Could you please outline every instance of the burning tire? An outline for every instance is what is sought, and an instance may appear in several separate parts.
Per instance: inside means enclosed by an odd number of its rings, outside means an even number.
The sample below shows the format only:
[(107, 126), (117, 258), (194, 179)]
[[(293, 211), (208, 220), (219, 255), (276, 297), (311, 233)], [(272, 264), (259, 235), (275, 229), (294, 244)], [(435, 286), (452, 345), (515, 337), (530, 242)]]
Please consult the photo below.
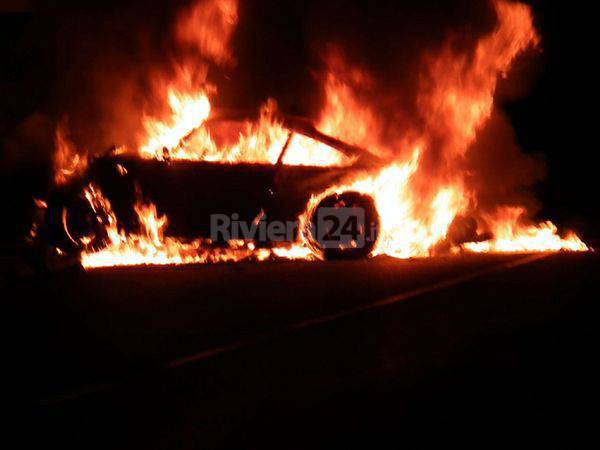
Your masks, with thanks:
[(50, 270), (74, 264), (78, 260), (80, 252), (84, 250), (99, 250), (105, 246), (107, 237), (102, 212), (96, 211), (87, 199), (83, 190), (66, 192), (64, 191), (56, 193), (49, 199), (43, 220), (43, 225), (36, 239), (36, 247), (43, 267)]
[(356, 192), (345, 192), (340, 194), (334, 194), (324, 198), (316, 207), (310, 217), (309, 231), (311, 244), (320, 255), (329, 260), (365, 258), (371, 254), (375, 246), (378, 237), (379, 217), (373, 200), (370, 196)]

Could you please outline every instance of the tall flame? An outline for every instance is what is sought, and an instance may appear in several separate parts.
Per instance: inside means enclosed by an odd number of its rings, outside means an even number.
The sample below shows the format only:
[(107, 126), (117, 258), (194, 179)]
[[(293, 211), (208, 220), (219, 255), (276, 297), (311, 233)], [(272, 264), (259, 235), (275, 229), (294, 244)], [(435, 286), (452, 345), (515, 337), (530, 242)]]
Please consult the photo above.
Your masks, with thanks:
[[(427, 256), (439, 251), (502, 252), (563, 250), (582, 251), (588, 248), (574, 233), (561, 237), (552, 222), (537, 224), (527, 220), (527, 211), (519, 205), (498, 205), (495, 213), (478, 211), (478, 193), (469, 187), (463, 162), (494, 110), (494, 98), (499, 78), (505, 77), (516, 57), (539, 43), (539, 37), (533, 25), (530, 6), (503, 0), (493, 0), (498, 22), (495, 29), (481, 38), (470, 51), (459, 52), (448, 45), (439, 52), (423, 57), (424, 68), (420, 74), (416, 104), (420, 125), (399, 142), (386, 142), (380, 131), (377, 105), (365, 103), (355, 93), (356, 88), (374, 84), (367, 72), (347, 65), (338, 53), (331, 53), (330, 71), (324, 79), (325, 102), (317, 127), (324, 133), (366, 148), (391, 162), (377, 170), (353, 175), (346, 180), (321, 192), (314, 193), (299, 221), (305, 224), (323, 198), (333, 193), (356, 191), (373, 197), (380, 219), (380, 235), (372, 255), (384, 254), (399, 258)], [(257, 121), (247, 122), (232, 142), (218, 145), (208, 126), (211, 110), (209, 96), (214, 92), (206, 84), (199, 88), (173, 79), (166, 89), (167, 114), (161, 117), (149, 116), (144, 119), (145, 133), (137, 152), (143, 158), (200, 160), (227, 163), (252, 163), (275, 164), (282, 148), (287, 145), (284, 164), (297, 165), (330, 166), (350, 164), (347, 158), (323, 144), (290, 133), (276, 118), (274, 100), (266, 102)], [(228, 249), (210, 249), (210, 242), (201, 239), (185, 242), (165, 236), (167, 217), (159, 216), (154, 206), (138, 204), (136, 208), (140, 223), (140, 234), (127, 234), (119, 229), (109, 203), (94, 186), (88, 189), (89, 201), (101, 204), (110, 219), (107, 226), (108, 248), (98, 252), (83, 252), (82, 262), (85, 267), (139, 264), (172, 264), (273, 258), (315, 258), (303, 232), (299, 242), (283, 248), (259, 249), (251, 242), (231, 242)], [(181, 41), (198, 47), (205, 57), (221, 65), (234, 61), (228, 45), (238, 19), (237, 3), (233, 0), (206, 0), (184, 12), (176, 28), (176, 35)], [(453, 225), (460, 217), (471, 217), (476, 222), (471, 237), (458, 243), (449, 236)], [(439, 170), (433, 174), (424, 160), (439, 152)], [(59, 173), (69, 173), (69, 162), (66, 169)]]
[[(448, 46), (439, 55), (426, 57), (426, 70), (422, 73), (417, 105), (425, 124), (422, 133), (414, 133), (413, 142), (402, 142), (403, 147), (413, 148), (408, 160), (397, 161), (375, 174), (366, 174), (313, 196), (306, 213), (308, 217), (323, 198), (331, 194), (351, 190), (371, 195), (375, 201), (381, 219), (381, 232), (374, 254), (386, 254), (397, 257), (427, 256), (448, 238), (449, 229), (458, 215), (471, 213), (478, 193), (467, 191), (464, 180), (465, 172), (459, 169), (463, 158), (492, 113), (495, 92), (499, 77), (505, 76), (515, 58), (526, 49), (538, 44), (539, 38), (533, 26), (530, 6), (501, 0), (494, 1), (498, 19), (495, 30), (477, 43), (473, 54), (458, 54)], [(344, 78), (336, 76), (343, 64), (335, 53), (325, 85), (326, 103), (320, 123), (320, 129), (348, 141), (367, 145), (383, 154), (377, 134), (378, 121), (373, 108), (359, 102), (351, 87), (369, 82), (367, 75), (355, 69), (342, 70)], [(495, 237), (491, 240), (452, 246), (454, 250), (506, 252), (510, 251), (587, 250), (587, 246), (573, 233), (561, 239), (555, 226), (550, 221), (537, 225), (524, 223), (525, 209), (501, 206), (493, 219), (480, 220)], [(421, 157), (434, 146), (441, 144), (446, 171), (435, 176), (420, 164)], [(422, 187), (424, 180), (428, 186), (425, 191)]]
[(145, 130), (148, 136), (148, 140), (146, 144), (141, 147), (139, 151), (143, 157), (163, 158), (163, 150), (169, 150), (177, 147), (181, 140), (198, 127), (208, 118), (210, 111), (210, 103), (208, 98), (204, 92), (194, 93), (184, 93), (176, 91), (173, 87), (169, 87), (167, 95), (168, 103), (172, 116), (166, 121), (147, 118), (144, 122)]
[(179, 41), (196, 47), (202, 55), (220, 65), (232, 62), (233, 56), (229, 48), (229, 43), (238, 21), (238, 5), (236, 0), (206, 0), (197, 2), (190, 7), (182, 11), (176, 25), (175, 34)]
[(444, 155), (448, 158), (464, 155), (477, 136), (478, 132), (490, 117), (494, 101), (494, 95), (499, 77), (505, 77), (515, 58), (525, 50), (539, 43), (539, 38), (533, 25), (530, 6), (501, 0), (495, 0), (494, 4), (498, 22), (495, 30), (489, 35), (482, 38), (478, 43), (473, 54), (457, 54), (448, 46), (438, 55), (426, 58), (427, 71), (422, 76), (418, 104), (421, 114), (427, 125), (427, 132), (430, 137), (444, 136), (447, 143), (444, 149)]

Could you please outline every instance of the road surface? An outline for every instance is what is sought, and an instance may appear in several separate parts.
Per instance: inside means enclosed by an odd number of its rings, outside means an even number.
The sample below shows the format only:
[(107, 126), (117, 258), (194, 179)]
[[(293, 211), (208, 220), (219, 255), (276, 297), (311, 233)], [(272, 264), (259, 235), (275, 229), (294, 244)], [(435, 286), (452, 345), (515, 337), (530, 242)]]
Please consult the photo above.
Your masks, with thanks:
[(15, 276), (7, 280), (6, 314), (8, 334), (5, 371), (9, 374), (10, 399), (16, 407), (14, 417), (51, 443), (66, 445), (130, 448), (338, 448), (362, 443), (369, 448), (400, 445), (408, 434), (418, 434), (421, 440), (438, 435), (442, 427), (459, 436), (472, 435), (472, 428), (491, 430), (489, 436), (525, 429), (532, 436), (558, 429), (575, 417), (583, 433), (593, 417), (582, 412), (586, 404), (593, 404), (590, 392), (595, 383), (599, 259), (593, 254), (557, 254), (553, 255), (475, 255), (402, 261), (385, 257), (353, 262), (278, 262), (176, 267), (126, 268)]

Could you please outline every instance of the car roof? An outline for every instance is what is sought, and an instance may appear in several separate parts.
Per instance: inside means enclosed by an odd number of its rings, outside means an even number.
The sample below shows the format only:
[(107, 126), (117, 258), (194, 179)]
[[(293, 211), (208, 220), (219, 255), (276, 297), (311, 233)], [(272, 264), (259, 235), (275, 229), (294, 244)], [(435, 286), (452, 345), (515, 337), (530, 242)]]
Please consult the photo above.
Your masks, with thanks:
[[(349, 157), (357, 157), (360, 159), (370, 159), (372, 164), (377, 164), (381, 162), (380, 158), (362, 147), (350, 144), (336, 138), (323, 133), (317, 129), (311, 119), (301, 116), (294, 115), (276, 114), (275, 117), (281, 121), (285, 127), (295, 132), (309, 137), (325, 144), (339, 151)], [(211, 117), (205, 123), (224, 121), (257, 121), (260, 115), (258, 111), (254, 110), (226, 109), (219, 109), (211, 113)]]

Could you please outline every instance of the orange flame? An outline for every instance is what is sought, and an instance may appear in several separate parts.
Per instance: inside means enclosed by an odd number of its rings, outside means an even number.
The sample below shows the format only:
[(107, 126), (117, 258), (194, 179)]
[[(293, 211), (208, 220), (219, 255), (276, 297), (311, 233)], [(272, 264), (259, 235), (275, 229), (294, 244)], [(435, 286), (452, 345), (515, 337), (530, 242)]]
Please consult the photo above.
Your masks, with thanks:
[[(517, 56), (540, 42), (528, 6), (503, 0), (496, 0), (497, 25), (493, 31), (479, 40), (472, 53), (458, 54), (448, 45), (436, 56), (426, 57), (416, 104), (424, 126), (399, 143), (381, 143), (376, 107), (361, 102), (355, 94), (355, 88), (374, 83), (366, 72), (348, 67), (334, 53), (331, 71), (325, 79), (325, 104), (317, 127), (324, 133), (367, 148), (378, 155), (391, 159), (391, 155), (399, 155), (391, 163), (375, 172), (360, 174), (313, 196), (299, 222), (305, 225), (322, 199), (333, 193), (356, 191), (373, 197), (380, 217), (380, 236), (372, 255), (384, 254), (400, 258), (432, 255), (444, 243), (446, 250), (480, 252), (587, 250), (587, 246), (573, 232), (561, 238), (553, 223), (527, 223), (525, 208), (500, 206), (494, 216), (477, 212), (477, 193), (469, 190), (460, 164), (492, 114), (498, 78), (505, 76)], [(207, 89), (191, 89), (185, 84), (174, 82), (166, 89), (170, 114), (168, 118), (147, 117), (144, 123), (146, 136), (137, 153), (144, 158), (201, 160), (228, 163), (241, 162), (275, 164), (281, 149), (291, 135), (275, 118), (276, 103), (270, 100), (264, 105), (257, 123), (247, 122), (232, 144), (217, 145), (207, 126), (211, 110)], [(129, 235), (119, 230), (109, 204), (95, 188), (90, 187), (90, 196), (101, 203), (111, 219), (108, 226), (109, 246), (100, 252), (83, 252), (82, 262), (85, 267), (140, 264), (182, 264), (250, 259), (261, 260), (274, 257), (311, 259), (315, 257), (305, 231), (301, 229), (300, 241), (284, 248), (260, 249), (251, 242), (231, 242), (228, 249), (214, 249), (206, 239), (184, 242), (164, 235), (168, 219), (159, 216), (153, 205), (136, 205), (142, 232)], [(229, 0), (210, 0), (193, 7), (177, 29), (178, 39), (198, 46), (205, 55), (220, 64), (232, 61), (227, 45), (237, 21), (237, 3)], [(296, 135), (289, 142), (284, 164), (329, 166), (348, 164), (347, 159), (323, 145)], [(493, 238), (482, 242), (452, 243), (447, 234), (457, 216), (474, 216), (480, 231), (478, 238), (491, 231)], [(422, 160), (434, 146), (440, 147), (445, 170), (434, 175), (428, 172)]]
[(440, 55), (426, 59), (428, 69), (422, 78), (418, 105), (427, 124), (427, 132), (432, 136), (444, 136), (448, 139), (445, 151), (446, 157), (463, 156), (475, 139), (478, 132), (491, 115), (498, 78), (506, 75), (516, 57), (525, 50), (539, 43), (539, 38), (533, 25), (530, 6), (501, 0), (497, 0), (493, 3), (496, 10), (498, 23), (494, 32), (479, 41), (473, 55), (457, 54), (449, 47), (445, 48)]
[[(496, 29), (479, 41), (472, 56), (456, 54), (447, 46), (440, 55), (426, 59), (427, 69), (421, 80), (421, 90), (417, 98), (417, 103), (426, 125), (423, 134), (404, 146), (414, 149), (408, 160), (393, 163), (375, 175), (366, 174), (313, 196), (305, 215), (309, 218), (321, 199), (331, 194), (351, 190), (371, 195), (375, 201), (381, 222), (380, 236), (374, 254), (384, 254), (402, 258), (428, 255), (446, 238), (451, 224), (458, 215), (469, 212), (477, 194), (465, 190), (463, 179), (464, 174), (455, 169), (491, 115), (498, 77), (504, 76), (519, 53), (539, 43), (539, 38), (533, 26), (530, 6), (499, 0), (494, 3), (498, 18)], [(350, 142), (358, 142), (382, 150), (372, 130), (377, 130), (377, 118), (367, 106), (359, 103), (353, 93), (352, 86), (365, 83), (367, 76), (353, 69), (346, 69), (346, 81), (330, 73), (326, 81), (326, 104), (319, 128)], [(523, 225), (517, 220), (525, 211), (518, 208), (519, 214), (504, 214), (487, 223), (495, 238), (490, 241), (470, 243), (452, 250), (485, 251), (515, 251), (588, 250), (585, 245), (573, 232), (564, 238), (559, 237), (555, 226), (549, 222), (538, 225)], [(440, 136), (444, 146), (443, 156), (449, 169), (441, 179), (433, 179), (419, 167), (419, 159)], [(429, 192), (425, 193), (417, 188), (417, 181), (429, 180)], [(341, 64), (338, 55), (334, 55), (333, 68), (338, 71)]]
[(197, 2), (189, 8), (182, 11), (175, 30), (176, 37), (182, 42), (196, 47), (202, 55), (221, 65), (232, 61), (233, 57), (229, 48), (229, 43), (238, 21), (238, 6), (236, 0), (205, 0)]
[[(147, 143), (140, 148), (140, 153), (142, 157), (146, 157), (162, 159), (164, 156), (164, 149), (169, 150), (176, 148), (184, 137), (197, 128), (207, 119), (210, 111), (210, 103), (206, 94), (202, 91), (198, 93), (181, 93), (170, 87), (167, 92), (168, 104), (173, 115), (166, 122), (148, 118), (144, 121), (144, 125), (148, 138)], [(179, 153), (173, 156), (177, 157)]]
[(257, 249), (253, 242), (237, 241), (230, 241), (227, 248), (212, 248), (210, 239), (198, 239), (186, 241), (164, 235), (168, 222), (167, 216), (159, 216), (155, 205), (139, 203), (135, 205), (140, 227), (139, 233), (127, 233), (119, 229), (118, 223), (109, 201), (95, 185), (89, 185), (85, 191), (85, 196), (95, 212), (105, 218), (107, 238), (106, 247), (100, 251), (86, 250), (81, 253), (81, 263), (84, 268), (93, 268), (113, 266), (152, 265), (171, 265), (228, 262), (235, 262), (243, 260), (253, 260), (262, 261), (275, 258), (296, 259), (312, 259), (311, 251), (299, 245), (289, 244), (269, 249), (265, 248)]
[(344, 62), (340, 54), (332, 49), (327, 56), (329, 69), (324, 82), (325, 99), (324, 106), (321, 112), (317, 128), (325, 134), (341, 139), (351, 144), (358, 145), (382, 155), (386, 153), (379, 142), (377, 132), (379, 125), (374, 111), (356, 97), (355, 90), (372, 85), (372, 81), (365, 72), (352, 67), (348, 67)]
[(54, 182), (58, 185), (64, 184), (73, 178), (84, 173), (87, 168), (87, 159), (84, 155), (80, 155), (76, 148), (74, 143), (69, 139), (66, 124), (63, 122), (56, 127), (55, 135), (54, 170)]
[(488, 241), (463, 244), (467, 250), (475, 252), (520, 252), (565, 250), (572, 251), (585, 251), (590, 250), (575, 233), (570, 232), (564, 237), (559, 236), (556, 226), (548, 221), (538, 224), (526, 224), (526, 209), (518, 207), (505, 207), (499, 209), (494, 216), (485, 217), (488, 225), (493, 232), (494, 238)]
[[(275, 164), (288, 138), (290, 133), (276, 117), (277, 104), (272, 98), (263, 105), (257, 122), (246, 121), (235, 142), (227, 145), (217, 145), (205, 124), (210, 112), (210, 104), (207, 96), (203, 93), (196, 95), (177, 93), (172, 86), (169, 90), (169, 103), (172, 115), (167, 122), (151, 119), (146, 120), (145, 125), (149, 141), (138, 150), (141, 156), (147, 158), (235, 163), (252, 163)], [(288, 145), (283, 163), (289, 165), (331, 166), (345, 164), (349, 162), (345, 155), (322, 143), (294, 133)]]

